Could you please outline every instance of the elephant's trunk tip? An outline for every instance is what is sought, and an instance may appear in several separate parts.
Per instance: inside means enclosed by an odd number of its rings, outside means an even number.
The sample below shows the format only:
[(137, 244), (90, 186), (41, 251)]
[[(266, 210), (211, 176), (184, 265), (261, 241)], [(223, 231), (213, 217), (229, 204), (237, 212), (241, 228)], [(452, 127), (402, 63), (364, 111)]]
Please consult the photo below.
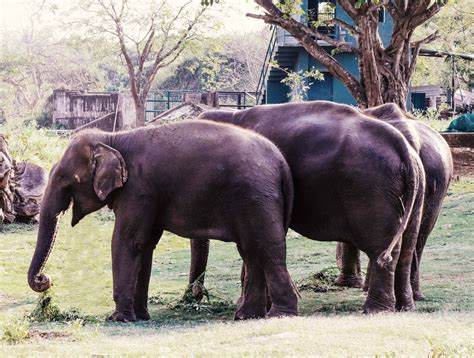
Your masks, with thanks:
[(41, 273), (34, 275), (30, 275), (28, 281), (30, 288), (36, 292), (40, 292), (40, 293), (45, 291), (51, 287), (51, 280), (49, 276), (43, 273)]

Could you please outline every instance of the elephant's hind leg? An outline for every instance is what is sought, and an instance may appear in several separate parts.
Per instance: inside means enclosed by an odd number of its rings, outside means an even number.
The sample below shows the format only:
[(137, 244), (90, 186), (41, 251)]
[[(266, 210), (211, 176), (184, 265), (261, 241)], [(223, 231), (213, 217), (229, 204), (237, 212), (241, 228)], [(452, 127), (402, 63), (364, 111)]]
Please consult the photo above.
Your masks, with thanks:
[(271, 301), (271, 305), (266, 317), (294, 316), (298, 314), (297, 309), (297, 297), (294, 285), (287, 270), (286, 261), (286, 248), (285, 233), (283, 227), (279, 228), (275, 223), (269, 223), (266, 225), (262, 225), (256, 237), (257, 239), (253, 244), (251, 249), (247, 249), (247, 255), (255, 258), (264, 274), (266, 281), (266, 289), (268, 289), (269, 300), (267, 300), (266, 290), (263, 290), (263, 306), (265, 307), (267, 302)]
[(370, 255), (370, 280), (367, 298), (363, 306), (363, 313), (372, 314), (382, 312), (390, 312), (395, 310), (395, 296), (394, 292), (395, 270), (400, 250), (399, 245), (393, 250), (392, 255), (393, 259), (387, 266), (381, 267), (377, 262), (377, 255)]
[(239, 251), (244, 261), (241, 275), (242, 291), (239, 300), (239, 306), (234, 316), (234, 320), (241, 320), (257, 318), (264, 318), (266, 315), (266, 287), (265, 274), (258, 262), (252, 254), (250, 255), (238, 245)]
[(400, 257), (399, 258), (396, 269), (395, 283), (396, 309), (400, 311), (406, 311), (413, 310), (415, 307), (414, 298), (411, 281), (411, 272), (414, 256), (416, 253), (416, 248), (422, 217), (423, 199), (424, 191), (420, 191), (417, 197), (409, 224), (403, 235)]

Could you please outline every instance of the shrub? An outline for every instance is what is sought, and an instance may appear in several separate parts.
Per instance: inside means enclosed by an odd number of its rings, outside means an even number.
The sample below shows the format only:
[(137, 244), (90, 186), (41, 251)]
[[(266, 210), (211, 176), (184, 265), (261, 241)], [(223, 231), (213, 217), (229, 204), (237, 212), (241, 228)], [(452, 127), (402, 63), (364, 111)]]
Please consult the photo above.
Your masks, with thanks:
[(3, 329), (2, 340), (10, 344), (17, 344), (23, 341), (29, 337), (29, 321), (22, 319), (13, 319), (8, 321), (3, 324)]

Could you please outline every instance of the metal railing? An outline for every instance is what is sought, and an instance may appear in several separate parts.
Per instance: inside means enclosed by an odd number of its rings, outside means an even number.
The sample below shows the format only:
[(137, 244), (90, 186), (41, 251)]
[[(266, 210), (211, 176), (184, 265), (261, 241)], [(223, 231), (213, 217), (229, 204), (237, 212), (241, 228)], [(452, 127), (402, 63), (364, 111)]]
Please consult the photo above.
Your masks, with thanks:
[(257, 101), (256, 102), (257, 93), (253, 92), (245, 92), (223, 91), (218, 93), (218, 97), (219, 107), (229, 108), (244, 109), (252, 107), (256, 105)]
[(264, 60), (263, 66), (260, 75), (256, 91), (256, 103), (257, 105), (261, 104), (261, 100), (263, 95), (264, 89), (265, 84), (270, 67), (270, 62), (272, 59), (276, 48), (277, 40), (277, 30), (276, 26), (273, 26), (271, 36), (267, 50)]
[[(146, 100), (145, 109), (145, 120), (146, 122), (150, 121), (158, 115), (183, 103), (184, 95), (187, 93), (198, 93), (198, 91), (192, 90), (163, 90), (159, 91), (154, 91), (149, 94), (149, 99)], [(257, 93), (244, 91), (217, 91), (218, 102), (220, 107), (229, 108), (243, 109), (255, 106), (257, 102)]]
[(196, 91), (190, 90), (160, 90), (151, 92), (145, 104), (145, 121), (149, 121), (159, 114), (164, 112), (179, 105), (183, 102), (183, 97), (185, 93), (191, 93)]

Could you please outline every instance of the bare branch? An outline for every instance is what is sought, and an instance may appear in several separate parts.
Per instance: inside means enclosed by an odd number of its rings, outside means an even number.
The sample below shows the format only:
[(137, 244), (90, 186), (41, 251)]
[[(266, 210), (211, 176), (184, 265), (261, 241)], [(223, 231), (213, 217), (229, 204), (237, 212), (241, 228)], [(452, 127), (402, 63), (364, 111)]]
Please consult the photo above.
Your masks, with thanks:
[(390, 0), (383, 0), (383, 6), (394, 20), (398, 20), (402, 15), (401, 11), (400, 10), (397, 5), (396, 5)]
[(278, 17), (282, 16), (283, 14), (278, 8), (278, 7), (273, 4), (272, 0), (255, 0), (255, 3), (264, 8), (270, 15)]
[(439, 34), (437, 30), (436, 32), (432, 34), (421, 40), (413, 42), (411, 45), (412, 49), (413, 48), (411, 65), (407, 72), (406, 78), (407, 82), (411, 77), (416, 67), (417, 61), (421, 47), (425, 44), (429, 43), (439, 38)]
[(359, 15), (359, 12), (355, 7), (353, 2), (349, 0), (336, 0), (339, 4), (344, 10), (352, 19), (356, 19)]
[(423, 8), (419, 11), (419, 15), (415, 16), (410, 22), (410, 25), (414, 28), (418, 27), (419, 26), (424, 23), (435, 15), (440, 11), (442, 7), (446, 5), (447, 1), (448, 0), (444, 0), (443, 4), (437, 1), (436, 1), (428, 8)]
[(169, 22), (167, 28), (161, 27), (161, 29), (163, 33), (163, 41), (161, 46), (158, 52), (157, 57), (161, 57), (162, 54), (166, 46), (169, 36), (170, 31), (173, 29), (174, 25), (181, 15), (182, 13), (186, 8), (188, 6), (191, 4), (192, 0), (189, 0), (188, 2), (181, 6), (177, 13), (176, 14)]
[[(316, 39), (324, 41), (330, 44), (343, 51), (354, 53), (360, 53), (359, 49), (354, 47), (349, 44), (345, 42), (339, 41), (325, 34), (323, 34), (311, 28), (300, 23), (295, 21), (295, 23), (302, 26), (298, 26), (300, 30), (307, 34), (316, 38)], [(278, 25), (283, 27), (282, 22), (286, 20), (280, 18), (276, 19), (269, 14), (265, 15), (260, 15), (247, 13), (246, 16), (251, 18), (260, 19), (266, 22), (274, 25)]]
[(353, 26), (342, 20), (334, 18), (324, 22), (326, 24), (331, 25), (329, 24), (334, 24), (339, 26), (345, 29), (351, 34), (354, 36), (359, 36), (360, 34), (360, 32)]

